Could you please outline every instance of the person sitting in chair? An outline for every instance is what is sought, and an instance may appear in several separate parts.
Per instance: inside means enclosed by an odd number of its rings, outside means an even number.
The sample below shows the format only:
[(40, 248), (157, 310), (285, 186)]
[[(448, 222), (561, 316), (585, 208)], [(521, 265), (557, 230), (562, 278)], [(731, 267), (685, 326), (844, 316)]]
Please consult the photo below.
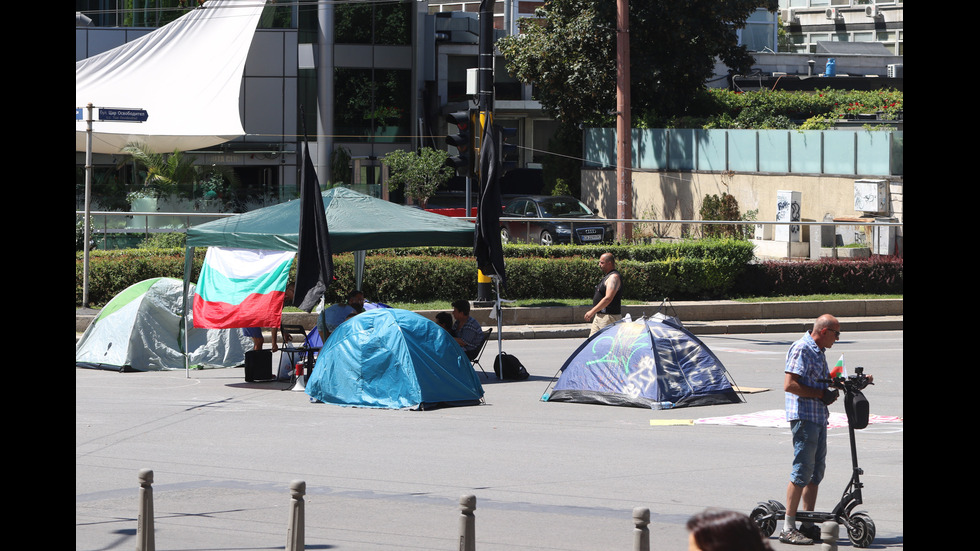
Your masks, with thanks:
[(453, 310), (452, 316), (455, 321), (452, 327), (455, 339), (463, 349), (469, 359), (472, 360), (476, 358), (483, 340), (483, 334), (481, 325), (475, 319), (470, 316), (470, 303), (466, 300), (457, 300), (452, 303)]
[(453, 318), (451, 314), (447, 312), (440, 312), (436, 314), (435, 319), (436, 324), (442, 327), (453, 336), (455, 337), (452, 327), (453, 323)]

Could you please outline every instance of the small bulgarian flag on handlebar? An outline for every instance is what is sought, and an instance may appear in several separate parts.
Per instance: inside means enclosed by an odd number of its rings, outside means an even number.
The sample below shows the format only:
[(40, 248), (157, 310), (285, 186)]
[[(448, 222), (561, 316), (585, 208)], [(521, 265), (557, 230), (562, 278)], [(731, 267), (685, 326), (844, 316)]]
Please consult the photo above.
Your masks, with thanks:
[(841, 356), (835, 365), (830, 372), (830, 378), (847, 377), (847, 375), (844, 361), (844, 357), (842, 354)]

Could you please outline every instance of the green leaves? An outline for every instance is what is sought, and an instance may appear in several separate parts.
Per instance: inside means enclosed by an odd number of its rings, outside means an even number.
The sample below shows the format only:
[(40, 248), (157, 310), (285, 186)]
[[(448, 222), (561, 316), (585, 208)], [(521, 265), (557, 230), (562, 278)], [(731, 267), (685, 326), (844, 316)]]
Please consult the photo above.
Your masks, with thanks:
[[(744, 48), (738, 46), (735, 30), (744, 26), (747, 18), (758, 7), (775, 10), (778, 4), (771, 0), (631, 0), (630, 7), (631, 100), (634, 118), (676, 116), (684, 112), (695, 94), (713, 74), (714, 60), (719, 57), (732, 69), (743, 70), (754, 61)], [(608, 124), (615, 108), (616, 74), (616, 3), (606, 0), (552, 0), (538, 12), (545, 17), (544, 21), (529, 19), (521, 20), (521, 34), (499, 39), (496, 45), (507, 61), (510, 74), (522, 82), (535, 84), (535, 95), (550, 115), (565, 123), (595, 126)]]
[(453, 168), (448, 164), (449, 156), (447, 152), (426, 147), (421, 149), (417, 153), (403, 150), (392, 151), (385, 156), (383, 160), (390, 170), (389, 184), (395, 187), (404, 187), (405, 194), (418, 202), (424, 207), (429, 197), (433, 195), (438, 188), (446, 183), (454, 174)]

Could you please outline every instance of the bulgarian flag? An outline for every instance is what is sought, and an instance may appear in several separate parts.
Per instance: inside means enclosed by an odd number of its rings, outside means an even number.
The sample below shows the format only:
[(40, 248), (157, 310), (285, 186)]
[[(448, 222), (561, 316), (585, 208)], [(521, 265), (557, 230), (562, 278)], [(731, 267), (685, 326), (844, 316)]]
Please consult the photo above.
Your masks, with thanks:
[(193, 303), (193, 323), (195, 327), (216, 329), (258, 327), (279, 327), (290, 267), (295, 253), (291, 251), (279, 251), (214, 247), (209, 247), (195, 292)]
[(830, 378), (843, 377), (847, 377), (846, 369), (844, 362), (844, 357), (842, 354), (841, 356), (835, 365), (830, 372)]

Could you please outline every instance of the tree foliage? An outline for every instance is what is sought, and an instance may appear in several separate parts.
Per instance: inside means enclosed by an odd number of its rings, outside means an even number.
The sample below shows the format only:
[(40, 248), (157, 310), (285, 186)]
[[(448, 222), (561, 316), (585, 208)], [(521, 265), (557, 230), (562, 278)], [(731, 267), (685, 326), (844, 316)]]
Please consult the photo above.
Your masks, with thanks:
[[(743, 46), (738, 46), (736, 34), (756, 8), (777, 9), (776, 0), (630, 0), (631, 110), (637, 117), (673, 115), (683, 111), (697, 90), (701, 90), (713, 73), (716, 57), (735, 71), (746, 72), (754, 60)], [(507, 60), (510, 73), (520, 81), (535, 84), (535, 95), (550, 115), (564, 123), (596, 125), (609, 123), (616, 101), (616, 3), (608, 0), (551, 0), (537, 12), (542, 19), (521, 19), (521, 34), (500, 39), (496, 45)]]
[(390, 168), (389, 184), (395, 188), (403, 186), (405, 195), (417, 201), (424, 207), (427, 201), (439, 187), (445, 185), (455, 172), (447, 163), (449, 157), (447, 152), (425, 147), (416, 152), (397, 150), (388, 153), (383, 160)]
[(224, 165), (195, 165), (196, 157), (186, 155), (177, 150), (170, 154), (154, 153), (143, 142), (134, 142), (126, 145), (121, 151), (126, 154), (141, 168), (140, 176), (143, 180), (142, 192), (148, 196), (159, 197), (173, 196), (187, 198), (194, 198), (199, 195), (206, 197), (213, 195), (217, 196), (231, 188), (239, 186), (240, 181), (231, 167)]

